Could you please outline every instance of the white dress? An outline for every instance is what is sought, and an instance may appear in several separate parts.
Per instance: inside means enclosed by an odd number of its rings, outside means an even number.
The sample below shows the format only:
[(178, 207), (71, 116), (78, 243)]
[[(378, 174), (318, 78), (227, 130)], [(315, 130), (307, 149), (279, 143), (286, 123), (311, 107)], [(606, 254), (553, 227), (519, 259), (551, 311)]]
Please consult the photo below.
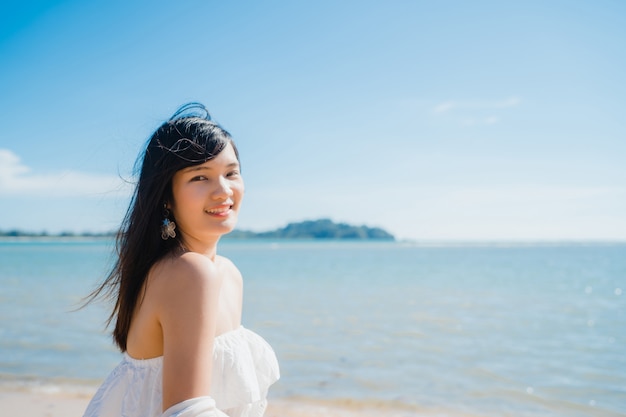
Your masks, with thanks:
[[(212, 378), (210, 397), (218, 410), (215, 415), (225, 415), (231, 417), (262, 417), (267, 404), (266, 398), (269, 386), (279, 379), (279, 367), (274, 351), (264, 339), (243, 326), (216, 337), (214, 344)], [(162, 357), (141, 360), (132, 358), (126, 352), (121, 362), (109, 375), (91, 400), (83, 417), (162, 417)]]

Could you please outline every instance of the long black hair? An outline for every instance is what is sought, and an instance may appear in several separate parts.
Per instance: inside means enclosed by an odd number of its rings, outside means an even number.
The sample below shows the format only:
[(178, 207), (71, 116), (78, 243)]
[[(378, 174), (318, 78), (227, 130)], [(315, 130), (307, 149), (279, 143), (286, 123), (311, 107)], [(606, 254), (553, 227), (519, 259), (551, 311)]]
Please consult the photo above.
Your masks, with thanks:
[(115, 305), (106, 323), (110, 324), (115, 318), (116, 323), (113, 333), (114, 340), (122, 352), (126, 351), (128, 334), (133, 313), (139, 300), (139, 295), (152, 266), (166, 255), (181, 248), (179, 236), (164, 241), (161, 236), (161, 227), (165, 213), (165, 205), (172, 200), (172, 178), (177, 171), (190, 166), (201, 164), (214, 158), (230, 143), (239, 159), (238, 151), (229, 133), (212, 120), (207, 109), (201, 103), (189, 103), (179, 108), (173, 116), (156, 130), (150, 138), (142, 155), (139, 178), (135, 191), (117, 237), (117, 259), (110, 273), (101, 285), (89, 295), (88, 302), (101, 296), (115, 300)]

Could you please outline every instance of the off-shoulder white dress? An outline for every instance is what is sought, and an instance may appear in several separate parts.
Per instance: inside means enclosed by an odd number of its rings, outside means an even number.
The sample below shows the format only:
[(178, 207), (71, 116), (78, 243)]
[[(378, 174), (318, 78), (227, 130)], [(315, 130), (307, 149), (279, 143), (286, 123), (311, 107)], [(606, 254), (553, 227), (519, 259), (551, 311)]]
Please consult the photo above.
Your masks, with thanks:
[[(279, 369), (276, 357), (270, 346), (262, 337), (243, 327), (217, 336), (214, 343), (212, 379), (210, 398), (206, 396), (206, 401), (214, 402), (217, 416), (242, 417), (262, 417), (267, 405), (266, 397), (270, 385), (279, 379)], [(162, 410), (162, 357), (142, 360), (132, 358), (126, 352), (121, 362), (109, 375), (100, 387), (89, 404), (83, 417), (159, 417), (163, 415)], [(189, 412), (181, 415), (195, 415)], [(176, 412), (167, 415), (180, 415)], [(199, 413), (198, 415), (214, 415)]]

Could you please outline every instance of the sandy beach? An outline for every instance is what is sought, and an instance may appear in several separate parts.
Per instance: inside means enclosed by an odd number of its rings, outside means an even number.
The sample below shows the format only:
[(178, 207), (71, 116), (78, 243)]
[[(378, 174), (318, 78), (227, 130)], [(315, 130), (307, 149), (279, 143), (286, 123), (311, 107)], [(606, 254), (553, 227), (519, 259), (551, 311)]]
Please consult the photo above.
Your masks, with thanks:
[[(468, 414), (460, 414), (442, 410), (422, 410), (412, 407), (375, 401), (363, 401), (343, 400), (321, 401), (296, 398), (292, 399), (272, 399), (264, 417), (371, 417), (383, 415), (387, 417), (478, 417)], [(26, 417), (81, 417), (91, 397), (85, 394), (19, 391), (4, 390), (0, 392), (0, 408), (2, 415)]]

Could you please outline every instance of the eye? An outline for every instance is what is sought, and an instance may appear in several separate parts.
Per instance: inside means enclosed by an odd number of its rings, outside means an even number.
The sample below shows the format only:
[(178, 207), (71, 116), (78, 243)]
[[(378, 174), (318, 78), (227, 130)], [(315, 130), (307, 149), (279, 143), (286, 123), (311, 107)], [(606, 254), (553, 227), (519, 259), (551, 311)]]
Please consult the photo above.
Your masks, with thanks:
[(230, 178), (239, 176), (240, 174), (238, 170), (234, 170), (227, 173), (226, 176)]
[(192, 178), (191, 178), (190, 182), (201, 181), (207, 180), (207, 177), (202, 175), (198, 175), (200, 176), (196, 176)]

